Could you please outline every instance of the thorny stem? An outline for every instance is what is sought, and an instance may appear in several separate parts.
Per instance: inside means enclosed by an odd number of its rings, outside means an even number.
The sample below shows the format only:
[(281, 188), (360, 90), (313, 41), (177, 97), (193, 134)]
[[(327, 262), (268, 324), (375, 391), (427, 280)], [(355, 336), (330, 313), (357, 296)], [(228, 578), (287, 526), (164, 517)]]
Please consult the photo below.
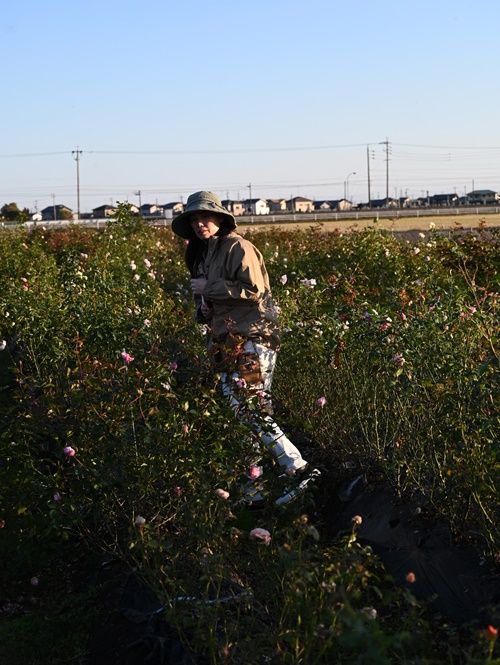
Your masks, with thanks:
[[(459, 268), (466, 282), (469, 287), (472, 294), (475, 302), (478, 309), (480, 309), (482, 304), (478, 297), (477, 290), (474, 277), (471, 277), (464, 260), (463, 259)], [(492, 337), (493, 336), (490, 330), (484, 330), (480, 326), (480, 331), (482, 336), (486, 339), (496, 360), (498, 360), (498, 355), (494, 346)]]
[(137, 441), (136, 434), (135, 423), (132, 405), (130, 408), (131, 416), (132, 430), (135, 449), (136, 457), (136, 458), (137, 463), (139, 458), (138, 451)]
[(482, 504), (482, 503), (476, 491), (472, 490), (472, 494), (477, 504), (481, 510), (484, 515), (486, 519), (490, 524), (494, 525), (495, 523), (491, 518)]

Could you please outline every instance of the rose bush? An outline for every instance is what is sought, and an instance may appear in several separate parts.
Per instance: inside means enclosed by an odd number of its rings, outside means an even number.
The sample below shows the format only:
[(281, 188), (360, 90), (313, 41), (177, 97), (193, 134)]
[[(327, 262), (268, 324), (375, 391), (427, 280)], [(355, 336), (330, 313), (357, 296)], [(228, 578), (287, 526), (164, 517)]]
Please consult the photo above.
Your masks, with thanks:
[[(281, 512), (268, 508), (259, 515), (235, 508), (247, 482), (257, 480), (272, 498), (290, 481), (269, 472), (270, 457), (256, 465), (251, 434), (221, 399), (205, 358), (203, 330), (194, 325), (182, 245), (168, 230), (150, 228), (121, 205), (117, 218), (102, 231), (36, 229), (4, 231), (0, 234), (0, 487), (1, 558), (9, 563), (4, 578), (40, 579), (60, 546), (110, 552), (133, 561), (164, 601), (167, 616), (211, 662), (245, 662), (249, 638), (254, 641), (256, 662), (347, 662), (368, 653), (373, 662), (407, 662), (405, 653), (418, 654), (422, 660), (453, 650), (426, 621), (408, 590), (396, 590), (371, 552), (357, 543), (355, 530), (332, 544), (306, 514), (312, 494)], [(343, 462), (357, 465), (369, 474), (383, 474), (403, 497), (417, 493), (430, 509), (451, 521), (457, 533), (482, 534), (478, 545), (486, 552), (495, 551), (494, 470), (498, 454), (494, 400), (498, 358), (495, 346), (497, 307), (497, 236), (484, 228), (476, 236), (428, 234), (413, 244), (373, 229), (364, 232), (341, 234), (268, 232), (252, 237), (264, 254), (285, 330), (274, 384), (280, 420), (308, 435), (311, 459), (335, 475)], [(469, 654), (480, 653), (482, 647), (469, 640)], [(238, 611), (226, 610), (235, 601)]]

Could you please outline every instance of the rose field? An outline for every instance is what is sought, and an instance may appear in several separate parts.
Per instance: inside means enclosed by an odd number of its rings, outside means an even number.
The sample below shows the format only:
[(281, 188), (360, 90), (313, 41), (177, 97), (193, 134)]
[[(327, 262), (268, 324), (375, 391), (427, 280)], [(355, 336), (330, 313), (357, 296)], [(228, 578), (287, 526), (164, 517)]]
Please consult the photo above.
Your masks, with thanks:
[(499, 662), (496, 641), (499, 618), (497, 475), (499, 466), (498, 357), (498, 229), (483, 225), (473, 232), (426, 229), (410, 242), (375, 226), (354, 232), (261, 230), (246, 234), (264, 255), (275, 300), (281, 311), (282, 339), (273, 388), (276, 419), (322, 475), (312, 489), (284, 508), (273, 505), (289, 479), (280, 476), (270, 455), (263, 458), (263, 472), (258, 480), (269, 499), (263, 509), (251, 511), (239, 503), (255, 454), (251, 431), (221, 398), (205, 352), (205, 331), (194, 319), (183, 245), (168, 228), (152, 228), (121, 206), (115, 220), (104, 229), (0, 229), (0, 663), (4, 665), (185, 663), (208, 664), (474, 664)]

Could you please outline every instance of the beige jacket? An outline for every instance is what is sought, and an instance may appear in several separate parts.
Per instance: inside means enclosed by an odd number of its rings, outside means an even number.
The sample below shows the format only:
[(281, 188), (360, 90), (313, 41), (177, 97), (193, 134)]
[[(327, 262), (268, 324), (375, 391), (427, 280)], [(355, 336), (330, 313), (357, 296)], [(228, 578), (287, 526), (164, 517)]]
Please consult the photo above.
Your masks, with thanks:
[(279, 344), (278, 321), (277, 311), (271, 296), (269, 279), (262, 255), (253, 244), (236, 233), (232, 232), (220, 238), (214, 237), (210, 239), (206, 256), (199, 268), (199, 272), (208, 280), (202, 296), (207, 305), (211, 306), (211, 318), (207, 319), (212, 331), (213, 341), (224, 342), (230, 333), (257, 341), (267, 346), (277, 348)]

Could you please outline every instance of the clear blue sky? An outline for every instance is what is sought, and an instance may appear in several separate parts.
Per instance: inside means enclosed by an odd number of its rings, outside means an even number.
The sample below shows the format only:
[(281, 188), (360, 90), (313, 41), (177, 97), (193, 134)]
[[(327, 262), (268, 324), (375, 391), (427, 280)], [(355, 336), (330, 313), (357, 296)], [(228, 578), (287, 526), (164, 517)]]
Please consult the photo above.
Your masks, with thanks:
[(500, 190), (500, 84), (498, 80), (500, 49), (498, 3), (493, 0), (348, 1), (322, 0), (184, 1), (154, 0), (18, 0), (2, 4), (0, 49), (3, 91), (0, 113), (0, 204), (13, 201), (33, 209), (61, 202), (76, 210), (76, 164), (70, 151), (82, 149), (80, 165), (81, 211), (119, 200), (138, 201), (135, 191), (142, 190), (142, 202), (165, 203), (205, 187), (234, 198), (248, 196), (248, 183), (252, 183), (252, 196), (272, 197), (296, 195), (327, 199), (343, 197), (346, 179), (349, 196), (356, 201), (367, 200), (367, 144), (371, 144), (372, 198), (385, 196), (385, 153), (380, 141), (391, 141), (389, 195), (471, 191), (472, 186)]

